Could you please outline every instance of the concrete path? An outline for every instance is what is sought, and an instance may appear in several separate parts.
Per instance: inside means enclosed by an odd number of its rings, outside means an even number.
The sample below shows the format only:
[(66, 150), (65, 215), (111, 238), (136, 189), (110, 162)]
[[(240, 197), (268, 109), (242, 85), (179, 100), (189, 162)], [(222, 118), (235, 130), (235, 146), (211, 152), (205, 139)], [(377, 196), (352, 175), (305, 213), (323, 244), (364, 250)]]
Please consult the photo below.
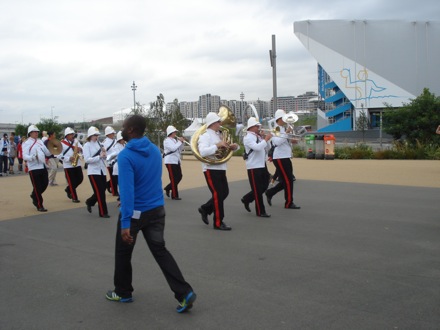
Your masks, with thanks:
[[(33, 211), (27, 197), (21, 204), (20, 210), (32, 214), (0, 222), (0, 282), (2, 286), (0, 329), (315, 329), (438, 329), (440, 322), (440, 224), (439, 207), (440, 191), (439, 187), (328, 181), (325, 177), (314, 180), (305, 177), (299, 161), (294, 160), (298, 180), (295, 185), (295, 202), (301, 206), (301, 210), (286, 210), (282, 208), (282, 194), (275, 195), (272, 207), (266, 206), (272, 218), (262, 219), (245, 211), (240, 201), (241, 196), (249, 190), (248, 182), (237, 174), (233, 164), (229, 167), (230, 194), (226, 202), (226, 223), (234, 228), (231, 232), (219, 232), (202, 223), (196, 208), (210, 196), (202, 180), (199, 186), (182, 190), (181, 201), (166, 200), (167, 220), (166, 235), (167, 245), (199, 297), (190, 313), (181, 316), (174, 311), (176, 303), (160, 271), (143, 241), (139, 240), (133, 256), (135, 299), (133, 304), (120, 304), (106, 301), (103, 294), (112, 287), (117, 206), (110, 196), (110, 219), (100, 219), (96, 213), (88, 214), (82, 204), (79, 208), (59, 197), (64, 209), (43, 214)], [(311, 168), (322, 164), (321, 173), (337, 167), (344, 168), (343, 161), (304, 161), (304, 166)], [(189, 176), (190, 170), (185, 170), (183, 182), (200, 180)], [(420, 162), (420, 172), (427, 172), (426, 163)], [(54, 201), (46, 198), (45, 206), (50, 209)], [(191, 162), (196, 171), (200, 171), (200, 163)], [(85, 199), (89, 183), (85, 181), (83, 195)], [(61, 189), (51, 186), (47, 194)], [(431, 177), (431, 182), (439, 182), (437, 177)], [(16, 180), (10, 177), (0, 183)]]

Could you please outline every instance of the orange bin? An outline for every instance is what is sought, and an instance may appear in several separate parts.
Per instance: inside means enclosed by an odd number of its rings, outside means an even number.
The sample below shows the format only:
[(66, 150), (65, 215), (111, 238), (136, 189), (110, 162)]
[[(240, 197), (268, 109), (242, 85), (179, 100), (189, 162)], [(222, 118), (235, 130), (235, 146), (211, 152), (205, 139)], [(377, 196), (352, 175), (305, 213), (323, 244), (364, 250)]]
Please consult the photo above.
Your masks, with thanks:
[(325, 154), (324, 159), (331, 160), (333, 160), (335, 157), (335, 138), (333, 134), (326, 134), (328, 135), (324, 135), (324, 144)]

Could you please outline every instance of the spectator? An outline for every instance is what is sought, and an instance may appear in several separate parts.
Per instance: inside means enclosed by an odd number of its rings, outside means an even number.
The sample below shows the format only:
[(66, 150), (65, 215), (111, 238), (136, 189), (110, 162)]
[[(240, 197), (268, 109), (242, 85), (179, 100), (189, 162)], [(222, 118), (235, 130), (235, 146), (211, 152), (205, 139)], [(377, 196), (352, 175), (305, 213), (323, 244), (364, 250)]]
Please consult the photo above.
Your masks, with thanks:
[(17, 146), (14, 140), (14, 136), (11, 135), (10, 138), (10, 146), (8, 158), (9, 158), (9, 174), (14, 174), (14, 167), (15, 159), (17, 155)]
[(9, 138), (8, 140), (8, 136), (5, 132), (2, 139), (0, 139), (0, 176), (7, 176), (8, 172), (8, 156), (10, 145)]

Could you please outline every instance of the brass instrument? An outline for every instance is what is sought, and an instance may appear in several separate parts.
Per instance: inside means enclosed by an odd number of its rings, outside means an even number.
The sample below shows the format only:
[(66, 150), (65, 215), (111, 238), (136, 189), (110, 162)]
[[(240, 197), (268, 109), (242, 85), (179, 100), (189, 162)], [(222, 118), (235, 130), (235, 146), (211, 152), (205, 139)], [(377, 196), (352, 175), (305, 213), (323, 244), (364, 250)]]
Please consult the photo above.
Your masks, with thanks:
[[(198, 149), (198, 141), (200, 136), (205, 133), (207, 128), (206, 124), (204, 124), (193, 134), (190, 145), (193, 153), (196, 158), (200, 161), (209, 164), (222, 164), (230, 160), (233, 154), (233, 150), (229, 148), (222, 148), (217, 151), (214, 158), (210, 158), (202, 157)], [(221, 119), (222, 140), (230, 145), (232, 142), (232, 137), (229, 131), (226, 127), (235, 127), (236, 123), (236, 119), (230, 108), (224, 105), (219, 108), (219, 112), (218, 114)]]
[(191, 144), (187, 141), (186, 140), (184, 137), (181, 137), (176, 135), (176, 139), (177, 139), (183, 143), (189, 146), (191, 146)]
[(80, 155), (79, 152), (78, 144), (78, 140), (77, 140), (74, 147), (74, 152), (72, 158), (73, 156), (72, 166), (75, 167), (77, 166)]
[(63, 148), (61, 143), (59, 140), (55, 139), (49, 139), (47, 143), (47, 149), (54, 155), (58, 155), (62, 152)]
[(281, 129), (278, 125), (276, 128), (272, 129), (261, 129), (260, 132), (264, 134), (265, 133), (269, 133), (277, 137), (288, 139), (299, 139), (302, 137), (299, 135), (287, 133), (281, 133)]

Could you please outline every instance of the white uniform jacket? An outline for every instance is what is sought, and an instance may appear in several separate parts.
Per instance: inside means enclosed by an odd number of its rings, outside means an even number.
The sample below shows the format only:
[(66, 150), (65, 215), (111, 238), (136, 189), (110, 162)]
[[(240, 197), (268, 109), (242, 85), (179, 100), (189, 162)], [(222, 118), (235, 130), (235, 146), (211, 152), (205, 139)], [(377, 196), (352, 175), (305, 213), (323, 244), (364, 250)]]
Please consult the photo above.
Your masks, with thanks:
[(87, 167), (88, 175), (106, 175), (107, 171), (105, 159), (101, 158), (100, 154), (101, 148), (101, 144), (97, 141), (89, 141), (84, 144), (83, 151), (84, 160), (88, 165)]
[(290, 140), (285, 132), (285, 128), (282, 126), (280, 126), (280, 135), (279, 137), (273, 136), (271, 140), (272, 144), (276, 146), (274, 150), (273, 157), (273, 159), (277, 159), (292, 158), (292, 150), (290, 142), (289, 143)]
[(107, 158), (109, 161), (109, 162), (113, 164), (113, 170), (112, 175), (118, 175), (118, 167), (117, 157), (119, 153), (123, 150), (125, 146), (120, 143), (115, 143), (115, 145), (111, 148), (107, 154)]
[(44, 142), (39, 139), (34, 139), (30, 137), (22, 145), (23, 154), (23, 158), (27, 163), (29, 171), (40, 169), (44, 169), (46, 161), (44, 157), (49, 157), (52, 155), (51, 153), (44, 144)]
[(248, 132), (244, 137), (243, 141), (246, 153), (248, 154), (252, 148), (252, 151), (249, 155), (246, 161), (246, 169), (264, 168), (266, 161), (266, 150), (268, 143), (258, 135), (253, 132)]
[[(202, 157), (208, 158), (215, 159), (215, 153), (218, 149), (216, 145), (217, 143), (222, 141), (221, 137), (221, 133), (208, 128), (205, 133), (200, 136), (198, 142), (198, 149)], [(226, 162), (222, 164), (212, 164), (202, 163), (202, 168), (204, 172), (209, 169), (210, 170), (226, 170), (227, 166)], [(239, 149), (239, 145), (237, 149)]]
[(106, 150), (107, 153), (109, 153), (112, 147), (113, 148), (117, 143), (115, 139), (111, 139), (107, 137), (106, 137), (102, 144)]
[(167, 164), (178, 164), (180, 163), (181, 153), (183, 149), (183, 142), (173, 138), (167, 137), (164, 141), (163, 143), (164, 147), (164, 163)]
[[(82, 146), (80, 142), (76, 139), (74, 141), (72, 147), (70, 147), (70, 141), (63, 139), (61, 143), (63, 147), (63, 151), (56, 157), (61, 160), (64, 168), (73, 168), (72, 162), (71, 162), (70, 158), (73, 157), (76, 144), (78, 142), (77, 146), (78, 148), (82, 148)], [(81, 159), (78, 159), (78, 162), (76, 167), (81, 166)]]

